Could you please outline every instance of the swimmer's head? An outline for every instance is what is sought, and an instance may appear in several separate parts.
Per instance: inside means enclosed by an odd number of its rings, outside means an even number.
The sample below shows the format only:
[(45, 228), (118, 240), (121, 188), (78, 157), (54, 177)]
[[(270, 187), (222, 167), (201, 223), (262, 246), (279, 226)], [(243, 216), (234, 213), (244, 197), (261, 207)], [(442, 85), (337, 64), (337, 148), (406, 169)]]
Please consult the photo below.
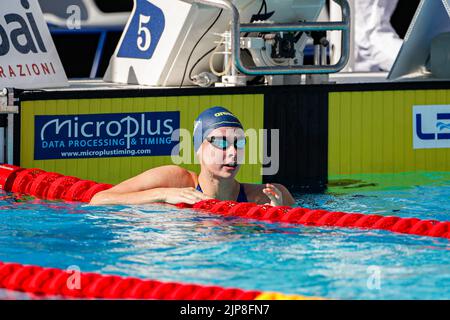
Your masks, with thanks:
[(242, 125), (238, 118), (228, 110), (222, 107), (212, 107), (202, 112), (196, 120), (194, 128), (194, 143), (195, 151), (200, 161), (201, 167), (208, 175), (220, 178), (234, 178), (238, 172), (244, 156), (245, 140), (245, 136)]
[(236, 128), (243, 129), (242, 125), (238, 118), (232, 113), (224, 107), (216, 106), (208, 109), (202, 112), (197, 118), (194, 125), (194, 130), (193, 134), (194, 138), (194, 146), (195, 152), (197, 152), (204, 140), (208, 138), (209, 134), (215, 129), (224, 127), (231, 128)]

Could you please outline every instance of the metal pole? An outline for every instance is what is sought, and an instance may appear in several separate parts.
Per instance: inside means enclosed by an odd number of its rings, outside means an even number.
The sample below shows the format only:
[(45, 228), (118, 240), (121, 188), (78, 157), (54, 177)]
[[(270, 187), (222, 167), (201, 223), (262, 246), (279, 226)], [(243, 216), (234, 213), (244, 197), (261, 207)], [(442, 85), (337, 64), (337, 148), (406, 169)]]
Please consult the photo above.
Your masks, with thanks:
[(9, 164), (13, 164), (14, 160), (14, 144), (13, 146), (14, 140), (14, 114), (8, 114), (7, 134), (7, 163)]
[(314, 44), (314, 65), (317, 66), (321, 65), (321, 46), (320, 44), (316, 44), (315, 46)]
[[(15, 104), (14, 89), (10, 88), (5, 88), (0, 91), (0, 113), (6, 115), (6, 141), (5, 140), (4, 135), (5, 131), (4, 124), (2, 124), (2, 129), (0, 133), (0, 148), (2, 148), (2, 154), (0, 154), (2, 161), (12, 165), (14, 161), (14, 114), (18, 114), (18, 108)], [(4, 151), (5, 141), (6, 143), (6, 158), (3, 149)]]
[(321, 46), (321, 65), (324, 66), (328, 64), (327, 53), (327, 47), (323, 46)]
[[(0, 163), (4, 163), (5, 161), (5, 129), (2, 125), (0, 128)], [(5, 119), (2, 119), (2, 123), (4, 120)]]

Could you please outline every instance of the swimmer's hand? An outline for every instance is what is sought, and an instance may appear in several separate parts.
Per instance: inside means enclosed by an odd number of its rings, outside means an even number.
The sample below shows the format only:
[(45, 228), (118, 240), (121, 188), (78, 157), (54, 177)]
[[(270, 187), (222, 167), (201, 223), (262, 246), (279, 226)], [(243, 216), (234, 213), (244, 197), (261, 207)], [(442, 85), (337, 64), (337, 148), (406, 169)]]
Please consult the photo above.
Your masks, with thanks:
[(192, 187), (187, 188), (165, 188), (163, 198), (164, 202), (171, 204), (180, 204), (178, 203), (194, 204), (200, 201), (204, 200), (213, 199), (207, 196), (201, 192)]
[(263, 189), (263, 193), (270, 199), (270, 203), (265, 203), (268, 205), (275, 206), (279, 206), (283, 205), (283, 198), (282, 193), (278, 188), (271, 184), (267, 183), (265, 188)]

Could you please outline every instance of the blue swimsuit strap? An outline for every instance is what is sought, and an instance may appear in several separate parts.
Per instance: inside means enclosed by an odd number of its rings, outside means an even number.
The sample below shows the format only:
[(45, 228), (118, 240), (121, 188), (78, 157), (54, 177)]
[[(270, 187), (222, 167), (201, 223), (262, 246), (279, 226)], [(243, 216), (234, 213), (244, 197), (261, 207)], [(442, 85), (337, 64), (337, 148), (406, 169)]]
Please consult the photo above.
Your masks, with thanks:
[[(237, 202), (248, 202), (248, 200), (245, 192), (244, 187), (241, 183), (240, 185), (240, 189), (239, 194), (237, 200)], [(199, 191), (203, 193), (203, 192), (200, 185), (198, 184), (196, 188)]]

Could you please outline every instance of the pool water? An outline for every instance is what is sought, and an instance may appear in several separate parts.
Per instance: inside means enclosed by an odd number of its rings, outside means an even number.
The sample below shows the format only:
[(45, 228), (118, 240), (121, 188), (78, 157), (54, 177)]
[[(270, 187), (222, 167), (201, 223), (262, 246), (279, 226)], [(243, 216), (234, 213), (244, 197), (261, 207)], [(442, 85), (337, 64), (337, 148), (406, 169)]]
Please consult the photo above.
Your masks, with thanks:
[[(210, 285), (315, 296), (338, 299), (450, 299), (450, 247), (448, 239), (424, 237), (371, 230), (305, 227), (286, 224), (261, 222), (220, 216), (161, 205), (133, 206), (92, 206), (80, 204), (44, 201), (0, 192), (0, 262), (14, 262), (66, 269), (75, 266), (82, 271)], [(295, 194), (298, 206), (352, 212), (372, 213), (448, 221), (450, 212), (450, 173), (429, 174), (420, 173), (406, 176), (399, 175), (395, 181), (384, 175), (330, 180), (328, 192), (321, 194)], [(0, 298), (25, 298), (22, 294), (0, 291)]]

